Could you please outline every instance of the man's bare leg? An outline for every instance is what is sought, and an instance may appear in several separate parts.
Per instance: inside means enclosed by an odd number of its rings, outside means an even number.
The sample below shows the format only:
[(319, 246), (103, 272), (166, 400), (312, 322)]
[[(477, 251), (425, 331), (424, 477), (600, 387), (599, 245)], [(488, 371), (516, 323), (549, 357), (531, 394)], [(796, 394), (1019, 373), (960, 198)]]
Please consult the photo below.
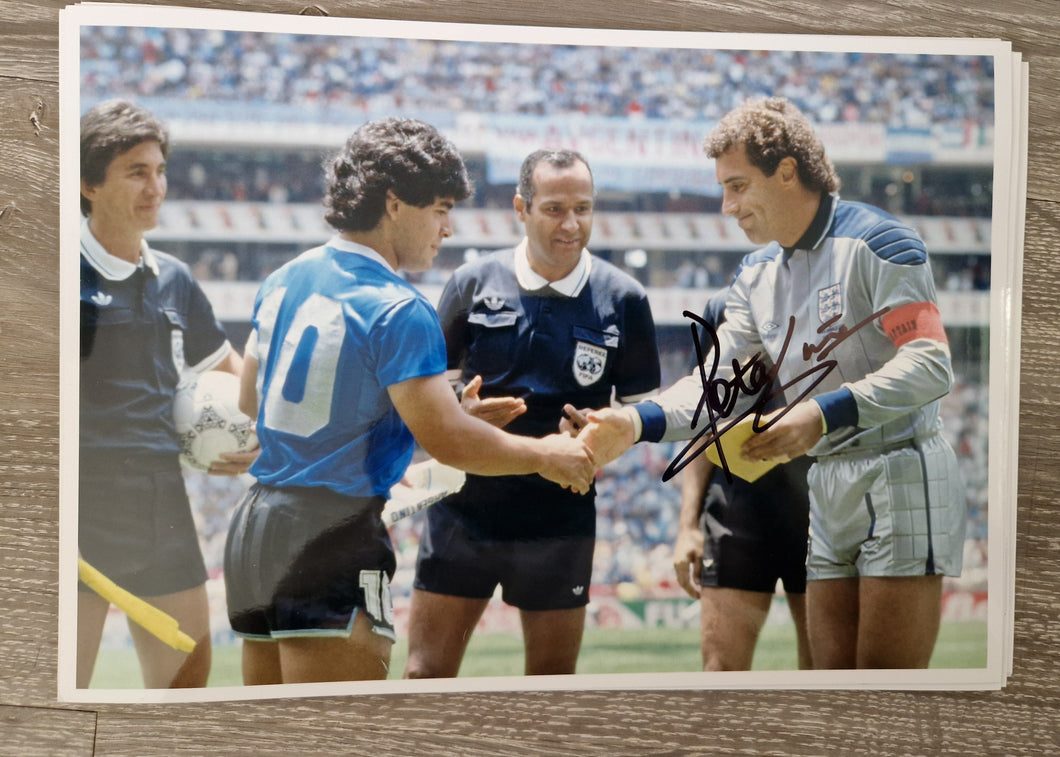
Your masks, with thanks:
[(586, 611), (584, 606), (572, 609), (539, 611), (520, 611), (525, 647), (525, 660), (524, 671), (526, 675), (574, 674), (583, 636)]
[(809, 581), (807, 587), (807, 627), (813, 664), (816, 669), (853, 669), (857, 664), (859, 617), (859, 578), (853, 577)]
[(79, 591), (77, 602), (77, 641), (76, 684), (77, 688), (88, 688), (90, 685), (110, 603), (94, 592)]
[(393, 642), (388, 638), (374, 632), (367, 614), (362, 610), (357, 613), (350, 635), (345, 638), (324, 638), (306, 637), (286, 638), (278, 641), (280, 665), (282, 672), (283, 683), (293, 683), (335, 681), (382, 680), (388, 677)]
[(191, 589), (170, 594), (142, 598), (147, 602), (177, 620), (180, 630), (196, 641), (196, 647), (190, 654), (169, 646), (142, 627), (130, 621), (129, 626), (143, 674), (144, 684), (146, 688), (174, 688), (203, 687), (207, 685), (212, 657), (209, 626), (209, 609), (205, 583)]
[(703, 671), (726, 671), (749, 670), (752, 664), (755, 647), (772, 601), (772, 594), (722, 587), (702, 586), (700, 595), (701, 611), (700, 635)]
[(942, 576), (917, 576), (913, 577), (860, 578), (860, 617), (857, 650), (857, 668), (904, 669), (928, 667), (937, 638), (941, 615)]
[(409, 628), (409, 656), (404, 674), (404, 678), (456, 677), (471, 636), (490, 599), (465, 598), (413, 589), (411, 601)]
[(278, 684), (283, 682), (279, 653), (279, 643), (274, 641), (244, 639), (242, 647), (242, 675), (244, 685), (257, 685)]
[(795, 626), (797, 643), (799, 669), (808, 670), (813, 668), (807, 625), (806, 593), (794, 593), (788, 592), (786, 596), (790, 612)]

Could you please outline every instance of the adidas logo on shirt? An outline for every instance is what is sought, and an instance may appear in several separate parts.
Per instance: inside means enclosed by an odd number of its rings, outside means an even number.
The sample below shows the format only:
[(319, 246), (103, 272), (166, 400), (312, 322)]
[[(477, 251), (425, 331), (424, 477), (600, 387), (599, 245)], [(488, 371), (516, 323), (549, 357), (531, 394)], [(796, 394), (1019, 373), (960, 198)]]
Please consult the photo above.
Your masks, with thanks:
[(113, 298), (112, 296), (103, 292), (97, 292), (91, 297), (91, 301), (98, 306), (103, 307), (107, 306), (112, 302)]

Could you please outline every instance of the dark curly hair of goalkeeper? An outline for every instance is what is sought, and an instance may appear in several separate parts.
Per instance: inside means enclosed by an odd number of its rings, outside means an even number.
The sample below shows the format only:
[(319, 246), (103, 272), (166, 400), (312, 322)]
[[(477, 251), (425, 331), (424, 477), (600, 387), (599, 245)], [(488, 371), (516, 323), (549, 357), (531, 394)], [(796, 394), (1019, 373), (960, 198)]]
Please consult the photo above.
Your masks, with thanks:
[(821, 142), (814, 132), (810, 123), (798, 108), (786, 98), (772, 97), (746, 102), (725, 115), (704, 141), (703, 148), (707, 156), (715, 159), (743, 144), (749, 162), (767, 177), (773, 175), (782, 159), (790, 156), (797, 162), (799, 180), (808, 189), (825, 193), (836, 192), (840, 186), (840, 180)]
[(386, 118), (365, 123), (349, 137), (343, 149), (326, 164), (325, 220), (339, 232), (362, 232), (374, 229), (383, 217), (388, 190), (402, 201), (416, 207), (427, 207), (440, 198), (462, 201), (472, 194), (472, 185), (463, 161), (455, 146), (432, 126), (416, 119)]

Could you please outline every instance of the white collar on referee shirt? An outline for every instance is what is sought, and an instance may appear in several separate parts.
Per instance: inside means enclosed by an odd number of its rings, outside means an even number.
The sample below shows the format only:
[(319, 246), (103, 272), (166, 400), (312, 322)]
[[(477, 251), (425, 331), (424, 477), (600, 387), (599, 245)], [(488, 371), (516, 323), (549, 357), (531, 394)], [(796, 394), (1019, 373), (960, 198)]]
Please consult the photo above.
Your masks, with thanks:
[(88, 218), (84, 218), (81, 223), (80, 236), (80, 251), (94, 268), (107, 280), (116, 281), (122, 281), (130, 277), (142, 266), (149, 268), (157, 277), (158, 273), (158, 264), (156, 259), (145, 240), (141, 239), (141, 265), (135, 264), (110, 254), (94, 236), (90, 230)]
[(519, 284), (525, 290), (532, 292), (542, 289), (547, 286), (559, 294), (568, 297), (576, 297), (587, 283), (591, 269), (592, 258), (587, 249), (582, 249), (580, 258), (574, 269), (564, 278), (556, 281), (550, 282), (532, 270), (529, 263), (527, 249), (528, 241), (525, 237), (515, 249), (514, 262), (515, 273)]

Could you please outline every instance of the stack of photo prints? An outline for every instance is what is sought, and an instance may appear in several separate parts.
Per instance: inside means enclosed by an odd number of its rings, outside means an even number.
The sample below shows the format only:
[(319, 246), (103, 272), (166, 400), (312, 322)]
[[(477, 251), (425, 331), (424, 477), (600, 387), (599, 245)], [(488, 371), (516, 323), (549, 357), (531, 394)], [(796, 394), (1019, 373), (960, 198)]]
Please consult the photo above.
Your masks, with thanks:
[[(61, 407), (59, 699), (72, 702), (180, 702), (377, 693), (606, 689), (999, 689), (1012, 666), (1023, 224), (1026, 197), (1027, 67), (1007, 41), (992, 39), (770, 35), (433, 23), (85, 3), (61, 10)], [(477, 620), (456, 676), (406, 678), (421, 543), (431, 514), (465, 485), (465, 476), (414, 445), (410, 467), (377, 500), (395, 562), (380, 583), (359, 585), (363, 601), (335, 642), (366, 612), (391, 647), (385, 672), (374, 680), (243, 682), (244, 649), (284, 649), (284, 633), (233, 631), (225, 576), (232, 521), (281, 434), (263, 416), (278, 401), (296, 408), (317, 389), (311, 372), (329, 364), (323, 326), (301, 324), (290, 360), (320, 358), (300, 385), (271, 390), (264, 383), (270, 298), (257, 302), (264, 281), (302, 254), (338, 238), (323, 202), (330, 159), (364, 123), (393, 117), (427, 122), (459, 151), (473, 188), (448, 211), (449, 230), (431, 265), (387, 272), (435, 308), (455, 271), (547, 236), (548, 202), (516, 200), (523, 160), (536, 150), (573, 150), (591, 168), (592, 196), (576, 228), (592, 230), (580, 259), (619, 275), (650, 304), (660, 371), (655, 414), (639, 415), (643, 438), (596, 470), (591, 581), (574, 588), (583, 628), (574, 673), (525, 676), (522, 611), (496, 588)], [(704, 670), (703, 614), (712, 586), (687, 592), (675, 570), (686, 466), (703, 454), (728, 483), (760, 473), (740, 452), (786, 413), (820, 406), (824, 432), (811, 449), (809, 528), (793, 534), (813, 552), (805, 604), (813, 615), (815, 592), (846, 586), (852, 626), (826, 639), (811, 617), (811, 652), (872, 643), (891, 633), (887, 623), (856, 616), (883, 590), (897, 623), (916, 595), (930, 659), (888, 666), (889, 657), (850, 653), (849, 664), (801, 664), (790, 595), (781, 582), (756, 591), (763, 602), (746, 669)], [(787, 103), (808, 121), (837, 177), (800, 240), (768, 237), (789, 209), (776, 205), (777, 182), (806, 180), (790, 156), (768, 168), (703, 149), (726, 115), (750, 102)], [(142, 568), (122, 562), (163, 560), (179, 525), (142, 524), (136, 508), (106, 514), (116, 524), (100, 537), (96, 511), (116, 508), (124, 481), (150, 479), (158, 462), (183, 480), (189, 507), (180, 513), (202, 556), (205, 578), (155, 576), (155, 589), (130, 578)], [(148, 111), (169, 130), (164, 165), (129, 166), (136, 140), (111, 148), (97, 176), (87, 176), (78, 131), (86, 112), (115, 99)], [(193, 329), (204, 310), (237, 360), (255, 339), (258, 373), (211, 392), (195, 388), (191, 368), (210, 361)], [(576, 323), (559, 325), (577, 344), (567, 383), (586, 387), (608, 373), (622, 338), (617, 328), (589, 338)], [(163, 315), (164, 354), (126, 356), (137, 342), (106, 345), (107, 334), (137, 334), (149, 307)], [(206, 663), (188, 688), (168, 688), (137, 657), (141, 645), (173, 660), (174, 682)], [(516, 328), (524, 310), (487, 296), (469, 324)], [(206, 295), (192, 318), (161, 294), (174, 258), (186, 299)], [(729, 327), (757, 333), (754, 354), (731, 368), (715, 356), (737, 342)], [(208, 472), (212, 447), (251, 451), (226, 476)], [(707, 510), (701, 519), (708, 551), (738, 527)], [(127, 379), (145, 369), (147, 409), (104, 381)], [(731, 318), (716, 329), (701, 324), (708, 301), (722, 292)], [(841, 524), (826, 476), (842, 479), (852, 523)], [(144, 252), (130, 262), (113, 257), (123, 227)], [(178, 601), (190, 579), (200, 603), (190, 626)], [(694, 399), (686, 416), (666, 410), (676, 384)], [(248, 388), (263, 403), (255, 420), (237, 400)], [(696, 552), (694, 589), (715, 560)], [(154, 442), (144, 429), (159, 418), (169, 437)], [(955, 466), (932, 462), (935, 447), (952, 449)], [(146, 211), (134, 194), (147, 184), (156, 194)], [(807, 286), (805, 298), (776, 286), (782, 280)], [(127, 217), (96, 225), (105, 208)], [(573, 435), (592, 420), (583, 417), (563, 429)], [(538, 399), (532, 386), (519, 395), (530, 408)], [(908, 396), (940, 381), (932, 397)], [(649, 434), (665, 415), (667, 437)], [(503, 526), (505, 501), (491, 516)], [(408, 355), (423, 346), (404, 338)]]

